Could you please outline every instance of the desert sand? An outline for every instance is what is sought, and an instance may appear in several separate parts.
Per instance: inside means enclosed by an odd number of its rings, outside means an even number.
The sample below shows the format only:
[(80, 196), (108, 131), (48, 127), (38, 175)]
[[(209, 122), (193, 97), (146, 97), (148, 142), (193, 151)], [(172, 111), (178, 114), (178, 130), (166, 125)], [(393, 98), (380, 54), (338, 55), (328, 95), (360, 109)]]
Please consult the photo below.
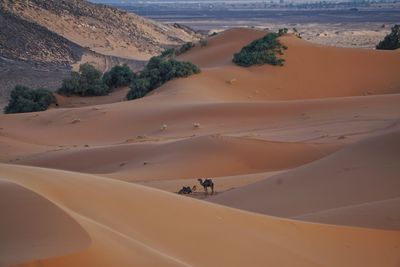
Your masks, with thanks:
[[(169, 82), (142, 99), (121, 102), (122, 90), (101, 98), (63, 99), (62, 106), (39, 113), (0, 115), (0, 190), (15, 193), (2, 196), (1, 214), (10, 214), (10, 220), (0, 221), (0, 230), (4, 231), (16, 223), (21, 230), (32, 216), (33, 231), (7, 231), (6, 239), (0, 239), (0, 252), (1, 266), (20, 264), (26, 266), (239, 266), (398, 266), (400, 259), (400, 186), (399, 182), (400, 134), (400, 51), (379, 51), (349, 48), (328, 47), (311, 43), (291, 35), (281, 36), (281, 41), (289, 48), (284, 52), (285, 66), (259, 66), (243, 68), (231, 64), (232, 55), (249, 42), (264, 35), (264, 31), (245, 29), (232, 29), (210, 38), (207, 46), (194, 48), (179, 57), (199, 65), (202, 69), (201, 74)], [(203, 194), (196, 178), (213, 177), (217, 193), (213, 196)], [(174, 194), (183, 186), (197, 184), (199, 191), (191, 198)], [(37, 218), (35, 210), (53, 219)], [(53, 229), (61, 229), (61, 234), (53, 235)], [(32, 209), (27, 201), (36, 203)], [(18, 250), (7, 245), (10, 241)], [(18, 213), (10, 213), (17, 207)]]
[[(16, 264), (21, 259), (31, 259), (32, 263), (25, 266), (75, 266), (79, 265), (90, 266), (234, 266), (261, 266), (265, 265), (284, 266), (377, 266), (396, 266), (399, 259), (399, 245), (400, 233), (396, 231), (373, 230), (312, 224), (270, 217), (249, 213), (175, 195), (146, 187), (95, 176), (45, 169), (6, 165), (1, 165), (3, 185), (10, 183), (18, 190), (23, 191), (19, 195), (34, 194), (36, 198), (43, 197), (57, 206), (59, 215), (54, 217), (64, 223), (50, 226), (57, 227), (61, 231), (65, 228), (73, 228), (74, 223), (59, 217), (70, 215), (86, 232), (81, 234), (78, 228), (74, 230), (74, 248), (63, 248), (59, 241), (49, 238), (43, 243), (23, 232), (13, 236), (23, 240), (26, 248), (19, 246), (18, 254), (1, 264)], [(39, 260), (30, 254), (30, 245), (46, 251), (48, 259)], [(65, 256), (58, 256), (62, 251), (50, 251), (46, 246), (64, 249)], [(15, 225), (2, 221), (1, 229), (7, 229)], [(28, 214), (29, 206), (19, 208), (18, 213)], [(12, 202), (18, 200), (18, 195), (12, 194), (8, 200)], [(69, 234), (63, 241), (67, 243), (73, 236)], [(80, 249), (80, 252), (71, 254), (71, 249)], [(88, 245), (85, 233), (91, 237)], [(25, 225), (26, 221), (18, 220), (19, 224)], [(49, 202), (41, 205), (51, 205)]]

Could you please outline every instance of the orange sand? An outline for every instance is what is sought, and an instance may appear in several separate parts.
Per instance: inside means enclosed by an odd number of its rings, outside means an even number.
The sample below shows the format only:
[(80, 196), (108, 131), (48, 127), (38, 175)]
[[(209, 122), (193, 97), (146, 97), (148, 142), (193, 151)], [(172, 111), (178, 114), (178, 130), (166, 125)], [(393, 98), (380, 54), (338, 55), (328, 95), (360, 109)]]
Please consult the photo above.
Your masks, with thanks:
[[(0, 263), (0, 267), (25, 262), (25, 266), (225, 266), (398, 266), (400, 259), (400, 219), (398, 215), (400, 194), (399, 174), (400, 92), (400, 51), (380, 51), (327, 47), (309, 43), (290, 35), (280, 38), (289, 47), (285, 52), (286, 63), (283, 67), (261, 66), (242, 68), (231, 64), (232, 54), (254, 39), (263, 36), (265, 32), (246, 29), (232, 29), (211, 38), (206, 47), (196, 47), (179, 58), (201, 65), (202, 73), (188, 78), (171, 81), (142, 99), (122, 103), (123, 91), (102, 98), (62, 99), (62, 106), (43, 112), (0, 116), (0, 161), (7, 164), (0, 165), (0, 190), (16, 193), (4, 195), (8, 204), (0, 206), (2, 215), (17, 207), (19, 212), (13, 220), (0, 220), (1, 232), (18, 223), (21, 230), (25, 225), (19, 216), (26, 214), (26, 221), (32, 221), (32, 231), (7, 232), (7, 239), (0, 239), (0, 249), (12, 241), (19, 247)], [(184, 186), (197, 184), (196, 178), (213, 177), (218, 195), (201, 197), (214, 202), (263, 214), (258, 214), (172, 194)], [(34, 216), (36, 209), (55, 220), (48, 221)], [(395, 230), (352, 228), (348, 225)], [(57, 224), (62, 234), (51, 235)], [(28, 167), (22, 165), (40, 166), (59, 170)], [(36, 206), (25, 204), (27, 199), (32, 199)], [(26, 248), (37, 247), (34, 253)], [(270, 217), (265, 214), (288, 218)]]

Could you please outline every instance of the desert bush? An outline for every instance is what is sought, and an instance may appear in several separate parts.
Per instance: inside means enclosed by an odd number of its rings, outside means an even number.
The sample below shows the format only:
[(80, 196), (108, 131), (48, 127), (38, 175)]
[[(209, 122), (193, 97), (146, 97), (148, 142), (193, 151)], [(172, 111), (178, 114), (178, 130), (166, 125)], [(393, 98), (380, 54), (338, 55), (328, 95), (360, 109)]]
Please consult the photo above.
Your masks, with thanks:
[(187, 77), (193, 74), (199, 73), (200, 69), (195, 65), (189, 62), (183, 62), (172, 59), (166, 59), (160, 56), (160, 57), (152, 57), (145, 67), (140, 73), (133, 81), (130, 87), (130, 90), (127, 95), (127, 99), (130, 100), (142, 97), (149, 92), (162, 85), (168, 81), (177, 78)]
[(210, 37), (218, 35), (218, 32), (214, 32), (216, 31), (212, 32), (211, 34), (209, 34)]
[(195, 44), (191, 42), (188, 42), (184, 44), (177, 50), (176, 55), (180, 55), (188, 51), (194, 47), (195, 47)]
[(122, 86), (126, 86), (130, 84), (134, 79), (135, 75), (129, 67), (125, 64), (123, 65), (118, 65), (114, 66), (111, 70), (105, 73), (104, 74), (102, 78), (103, 83), (107, 85), (110, 88), (114, 88)]
[(162, 52), (160, 56), (164, 58), (171, 58), (175, 57), (175, 49), (173, 48), (168, 48), (166, 49)]
[(204, 47), (208, 45), (208, 40), (204, 38), (205, 39), (201, 39), (199, 42), (201, 47)]
[(288, 28), (282, 28), (278, 30), (278, 35), (280, 36), (288, 33)]
[(395, 25), (391, 28), (391, 32), (387, 35), (385, 37), (376, 47), (376, 49), (383, 50), (394, 50), (400, 48), (400, 25)]
[(95, 96), (105, 95), (110, 92), (110, 88), (103, 82), (102, 77), (102, 73), (89, 63), (84, 64), (80, 65), (79, 72), (71, 72), (71, 79), (64, 79), (61, 87), (58, 91), (59, 94), (66, 95)]
[(282, 35), (287, 33), (287, 28), (281, 29), (276, 33), (269, 33), (263, 37), (252, 42), (246, 46), (242, 48), (240, 52), (234, 54), (233, 61), (236, 64), (240, 66), (247, 67), (254, 65), (270, 64), (273, 65), (283, 65), (284, 60), (278, 56), (283, 54), (283, 50), (288, 48), (279, 42), (278, 38)]
[(57, 104), (56, 100), (53, 94), (48, 90), (40, 88), (38, 89), (33, 89), (23, 86), (17, 85), (11, 92), (10, 99), (8, 104), (3, 111), (6, 113), (23, 113), (28, 112), (43, 111), (47, 109), (52, 103)]
[(133, 81), (130, 87), (130, 90), (128, 91), (127, 98), (129, 100), (140, 98), (146, 95), (150, 90), (150, 83), (147, 79), (143, 78), (138, 78)]
[(177, 48), (168, 48), (163, 51), (160, 56), (162, 58), (171, 59), (184, 53), (195, 47), (195, 44), (191, 42), (188, 42)]

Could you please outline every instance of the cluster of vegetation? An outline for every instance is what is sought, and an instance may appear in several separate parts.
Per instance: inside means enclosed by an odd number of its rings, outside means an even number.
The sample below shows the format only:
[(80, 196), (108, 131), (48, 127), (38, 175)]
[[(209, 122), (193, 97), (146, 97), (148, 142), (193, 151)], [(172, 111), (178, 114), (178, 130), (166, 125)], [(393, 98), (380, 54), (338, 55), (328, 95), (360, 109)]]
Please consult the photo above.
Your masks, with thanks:
[(104, 83), (105, 84), (110, 88), (115, 88), (129, 85), (132, 83), (136, 76), (130, 68), (125, 64), (123, 65), (117, 65), (115, 66), (109, 71), (104, 74), (102, 79)]
[(400, 48), (400, 25), (395, 25), (391, 28), (391, 32), (387, 35), (385, 37), (376, 47), (376, 49), (387, 50), (394, 50)]
[(292, 28), (293, 34), (297, 37), (301, 39), (302, 39), (301, 35), (297, 28)]
[[(175, 78), (186, 77), (200, 72), (200, 69), (195, 65), (189, 62), (178, 61), (172, 58), (168, 58), (161, 56), (151, 58), (141, 73), (135, 73), (126, 65), (121, 66), (117, 65), (103, 75), (102, 73), (93, 66), (87, 63), (81, 65), (78, 72), (71, 72), (71, 78), (63, 80), (62, 86), (58, 89), (58, 93), (64, 95), (94, 96), (107, 95), (113, 88), (130, 85), (130, 89), (127, 95), (128, 100), (139, 98), (170, 80)], [(22, 86), (17, 86), (12, 90), (9, 104), (4, 108), (5, 113), (16, 113), (40, 111), (46, 110), (52, 103), (57, 104), (55, 97), (49, 90), (43, 89), (32, 89)]]
[(208, 45), (208, 40), (205, 38), (201, 39), (199, 42), (201, 47), (204, 47)]
[(287, 33), (288, 29), (284, 28), (279, 30), (278, 33), (269, 33), (263, 37), (252, 42), (246, 46), (242, 48), (240, 52), (234, 54), (233, 61), (236, 64), (240, 66), (247, 67), (254, 65), (261, 65), (265, 64), (278, 65), (283, 65), (284, 60), (277, 55), (283, 55), (283, 50), (287, 49), (287, 47), (281, 44), (278, 39), (281, 36)]
[(92, 65), (88, 63), (80, 65), (79, 72), (71, 72), (71, 78), (63, 80), (62, 86), (58, 91), (59, 94), (70, 96), (70, 95), (89, 96), (98, 96), (105, 95), (109, 94), (112, 89), (117, 87), (124, 86), (128, 86), (134, 79), (135, 75), (130, 68), (126, 65), (121, 66), (119, 65), (114, 66), (110, 71), (103, 74)]
[(53, 94), (48, 90), (40, 88), (36, 89), (33, 89), (23, 86), (18, 85), (11, 91), (10, 100), (7, 106), (5, 107), (4, 112), (8, 114), (11, 113), (21, 113), (30, 112), (43, 111), (47, 109), (51, 104), (57, 104), (56, 100)]
[(149, 92), (162, 85), (168, 81), (176, 78), (187, 77), (193, 74), (196, 74), (200, 72), (200, 69), (195, 65), (189, 62), (185, 62), (179, 61), (172, 59), (167, 59), (161, 56), (151, 58), (145, 67), (134, 79), (131, 84), (130, 89), (127, 95), (127, 99), (130, 100), (140, 98), (147, 94)]
[(80, 65), (79, 72), (71, 72), (71, 78), (63, 80), (61, 88), (59, 88), (58, 93), (64, 95), (71, 96), (69, 95), (90, 96), (96, 96), (105, 95), (110, 92), (110, 88), (103, 82), (102, 77), (102, 73), (93, 66), (88, 63)]
[(163, 51), (160, 56), (164, 58), (173, 58), (182, 54), (188, 51), (194, 47), (195, 47), (195, 44), (191, 42), (187, 42), (178, 48), (169, 48)]

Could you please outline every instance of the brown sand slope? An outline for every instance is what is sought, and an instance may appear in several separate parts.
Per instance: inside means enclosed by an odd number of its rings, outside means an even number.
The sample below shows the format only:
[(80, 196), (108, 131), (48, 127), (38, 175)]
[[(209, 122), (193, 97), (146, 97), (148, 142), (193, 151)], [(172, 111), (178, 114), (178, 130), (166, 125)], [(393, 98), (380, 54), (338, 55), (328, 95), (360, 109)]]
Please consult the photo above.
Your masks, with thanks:
[[(204, 53), (198, 59), (205, 60), (202, 74), (170, 82), (147, 97), (134, 101), (97, 105), (93, 107), (63, 108), (43, 112), (0, 116), (0, 161), (10, 163), (28, 164), (99, 174), (113, 178), (136, 182), (174, 192), (184, 185), (194, 185), (198, 176), (215, 176), (216, 188), (222, 199), (225, 190), (255, 182), (277, 170), (287, 170), (288, 176), (292, 175), (289, 169), (318, 160), (340, 149), (353, 160), (364, 160), (366, 153), (349, 153), (354, 149), (350, 145), (364, 139), (400, 130), (400, 94), (396, 93), (400, 85), (399, 78), (391, 69), (399, 67), (398, 52), (388, 52), (330, 48), (313, 45), (291, 36), (285, 36), (282, 40), (288, 45), (286, 66), (280, 67), (263, 66), (246, 69), (231, 65), (230, 58), (237, 47), (265, 33), (257, 31), (235, 29), (214, 37), (207, 47), (193, 49), (183, 56), (196, 58), (197, 54)], [(296, 186), (287, 191), (288, 197), (278, 215), (325, 222), (388, 228), (395, 228), (399, 221), (392, 215), (398, 208), (398, 196), (393, 185), (397, 185), (393, 175), (399, 171), (385, 165), (386, 149), (376, 149), (375, 160), (367, 161), (376, 169), (375, 173), (363, 167), (356, 177), (340, 176), (343, 180), (327, 180), (324, 172), (308, 172), (305, 178), (311, 181), (307, 190), (315, 195), (311, 202)], [(332, 169), (340, 171), (353, 161), (338, 159), (337, 163), (328, 161), (323, 171)], [(328, 187), (338, 191), (347, 189), (344, 178), (349, 179), (351, 185), (343, 198), (324, 192)], [(378, 195), (355, 194), (362, 181), (363, 189), (383, 188)], [(298, 200), (301, 212), (288, 213), (294, 208), (289, 200), (297, 196), (305, 197)], [(366, 84), (371, 84), (378, 95), (363, 95)], [(389, 182), (380, 184), (374, 179), (379, 170)], [(279, 191), (268, 191), (269, 195), (281, 201)], [(258, 201), (251, 202), (248, 209), (261, 207)], [(225, 42), (229, 42), (229, 38), (233, 39), (228, 48), (217, 48)], [(264, 196), (265, 192), (259, 192), (253, 197)], [(207, 58), (208, 49), (215, 49)], [(348, 59), (354, 57), (362, 62)], [(165, 123), (166, 129), (160, 129)]]
[(114, 91), (104, 96), (90, 96), (86, 97), (74, 96), (68, 96), (68, 97), (61, 95), (55, 94), (57, 101), (58, 107), (65, 108), (70, 108), (83, 107), (101, 105), (105, 104), (121, 102), (126, 100), (126, 96), (129, 90), (129, 87), (122, 87), (112, 90)]
[[(109, 179), (75, 173), (2, 164), (1, 169), (2, 179), (26, 187), (59, 206), (67, 214), (73, 217), (86, 231), (90, 235), (92, 242), (90, 246), (77, 253), (40, 261), (41, 266), (212, 266), (258, 266), (270, 265), (275, 266), (397, 266), (400, 259), (400, 232), (373, 230), (311, 224), (258, 215), (181, 197), (149, 188)], [(39, 264), (39, 256), (37, 260), (25, 266), (32, 266)]]
[(0, 214), (1, 218), (0, 223), (0, 266), (7, 266), (12, 263), (26, 262), (40, 258), (47, 258), (61, 256), (67, 254), (75, 253), (88, 247), (90, 242), (90, 238), (80, 225), (75, 222), (71, 217), (45, 198), (29, 190), (14, 183), (3, 180), (3, 172), (0, 172)]
[(168, 89), (196, 91), (199, 95), (210, 98), (218, 96), (221, 100), (233, 99), (252, 100), (301, 99), (376, 94), (400, 93), (400, 77), (397, 72), (400, 66), (400, 53), (396, 51), (385, 51), (347, 48), (328, 47), (314, 44), (290, 35), (281, 37), (281, 41), (289, 48), (284, 51), (286, 61), (284, 67), (277, 67), (268, 65), (245, 68), (235, 66), (231, 61), (233, 53), (238, 52), (243, 45), (258, 37), (263, 36), (266, 32), (244, 29), (232, 29), (212, 38), (208, 46), (196, 48), (179, 57), (184, 60), (189, 60), (199, 65), (204, 69), (202, 73), (184, 80), (177, 81), (166, 86)]
[[(162, 97), (154, 96), (140, 100), (89, 108), (51, 110), (44, 112), (0, 116), (1, 131), (0, 136), (4, 142), (4, 147), (9, 153), (5, 160), (13, 157), (15, 146), (10, 146), (12, 139), (16, 143), (41, 145), (48, 150), (71, 148), (87, 144), (91, 147), (98, 145), (105, 145), (135, 142), (156, 142), (216, 134), (242, 136), (270, 140), (288, 142), (326, 142), (333, 143), (350, 142), (371, 134), (393, 129), (398, 127), (398, 116), (400, 109), (398, 103), (400, 95), (370, 96), (365, 97), (304, 101), (275, 102), (255, 103), (207, 103), (199, 104), (162, 101)], [(195, 122), (201, 123), (201, 127), (197, 130), (192, 127)], [(167, 130), (161, 132), (160, 127), (164, 124), (168, 125)], [(339, 139), (343, 135), (345, 139)]]
[(18, 163), (25, 165), (46, 167), (90, 173), (112, 174), (127, 180), (153, 180), (187, 178), (197, 178), (213, 176), (224, 176), (272, 171), (293, 168), (320, 158), (336, 150), (339, 146), (326, 144), (298, 143), (272, 142), (248, 138), (226, 137), (217, 135), (186, 139), (174, 141), (149, 144), (133, 143), (96, 147), (87, 147), (70, 150), (61, 150), (33, 155), (25, 159), (21, 159)]
[(234, 207), (282, 217), (299, 218), (310, 221), (333, 223), (369, 227), (376, 227), (400, 229), (399, 205), (400, 191), (400, 181), (399, 177), (400, 167), (398, 163), (400, 159), (400, 132), (395, 132), (360, 142), (345, 148), (325, 158), (293, 170), (241, 188), (217, 196), (211, 201)]

